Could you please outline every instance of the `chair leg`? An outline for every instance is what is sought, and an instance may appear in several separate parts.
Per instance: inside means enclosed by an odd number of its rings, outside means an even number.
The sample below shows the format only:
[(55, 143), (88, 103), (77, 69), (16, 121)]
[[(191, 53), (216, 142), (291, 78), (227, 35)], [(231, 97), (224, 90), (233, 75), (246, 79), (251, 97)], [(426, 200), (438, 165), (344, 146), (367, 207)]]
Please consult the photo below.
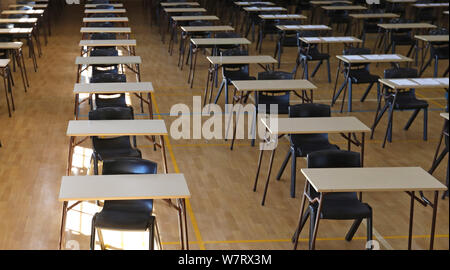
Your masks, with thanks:
[(420, 110), (421, 109), (416, 109), (411, 116), (406, 124), (404, 128), (404, 130), (408, 130), (413, 121), (414, 121)]
[(217, 104), (218, 100), (220, 96), (224, 86), (226, 82), (226, 80), (224, 79), (221, 84), (218, 91), (214, 101), (214, 104)]
[(149, 228), (149, 250), (153, 250), (155, 249), (154, 247), (155, 237), (154, 239), (155, 222), (155, 218), (153, 218), (153, 220), (150, 225)]
[(311, 74), (312, 79), (313, 78), (318, 70), (322, 64), (323, 62), (323, 60), (320, 60), (318, 64), (316, 66)]
[(96, 234), (95, 225), (96, 216), (95, 214), (92, 220), (91, 229), (90, 244), (90, 248), (91, 250), (95, 250), (95, 240), (96, 236), (95, 232)]
[(379, 109), (378, 107), (376, 113), (374, 122), (371, 128), (371, 135), (370, 139), (373, 139), (374, 132), (376, 127), (384, 114), (389, 106), (389, 105), (390, 104), (386, 103), (381, 112), (378, 115)]
[(362, 102), (364, 102), (367, 96), (374, 84), (374, 82), (373, 82), (371, 83), (370, 83), (363, 95), (360, 100)]
[[(366, 223), (367, 231), (367, 242), (369, 242), (373, 240), (373, 221), (372, 214), (370, 217), (366, 218), (367, 225)], [(372, 247), (368, 248), (370, 249), (374, 248)]]
[(291, 166), (291, 198), (295, 198), (296, 174), (296, 158), (295, 151), (291, 150), (290, 153), (292, 155)]
[(430, 57), (430, 58), (427, 62), (422, 68), (419, 74), (419, 76), (421, 76), (425, 70), (431, 63), (433, 59)]
[(362, 221), (362, 219), (355, 219), (353, 223), (346, 235), (345, 237), (346, 241), (351, 241), (354, 235), (358, 229)]
[(326, 59), (327, 65), (328, 80), (329, 83), (331, 83), (331, 74), (330, 67), (330, 63), (329, 59)]
[(313, 206), (309, 206), (310, 218), (309, 238), (309, 248), (311, 251), (312, 247), (312, 242), (314, 231), (315, 224), (317, 212), (313, 209), (312, 210)]
[(296, 238), (295, 240), (296, 235), (300, 235), (301, 231), (303, 230), (304, 226), (310, 215), (310, 209), (311, 208), (307, 207), (301, 221), (300, 225), (295, 232), (291, 240), (293, 242), (295, 242)]
[(441, 162), (448, 153), (448, 148), (444, 148), (442, 152), (441, 152), (439, 156), (434, 162), (432, 165), (431, 169), (428, 171), (430, 174), (434, 174), (433, 173), (438, 166), (439, 166)]
[(423, 108), (424, 112), (423, 118), (424, 116), (423, 123), (424, 121), (423, 126), (423, 140), (427, 141), (427, 134), (428, 118), (428, 108), (425, 108), (424, 110)]
[(438, 59), (439, 58), (435, 57), (434, 73), (433, 77), (437, 77), (438, 75), (437, 76), (438, 72)]
[(102, 229), (98, 229), (97, 231), (98, 233), (100, 244), (102, 250), (106, 250), (106, 248), (104, 242), (103, 236), (101, 230)]
[(284, 160), (280, 169), (276, 177), (277, 180), (280, 180), (281, 177), (289, 160), (291, 157), (291, 153), (290, 149), (287, 153), (285, 160)]

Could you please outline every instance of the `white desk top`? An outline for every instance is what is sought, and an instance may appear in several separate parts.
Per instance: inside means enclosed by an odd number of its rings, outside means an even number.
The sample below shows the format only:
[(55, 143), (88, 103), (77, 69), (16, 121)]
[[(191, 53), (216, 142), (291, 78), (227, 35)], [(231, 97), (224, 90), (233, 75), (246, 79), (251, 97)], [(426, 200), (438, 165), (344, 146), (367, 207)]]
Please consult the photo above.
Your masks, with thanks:
[(164, 120), (71, 120), (69, 122), (66, 134), (68, 136), (124, 136), (163, 135), (168, 135), (168, 134)]
[(164, 8), (163, 10), (167, 13), (180, 13), (197, 12), (206, 12), (207, 10), (203, 8)]
[(432, 7), (436, 8), (443, 7), (448, 7), (449, 5), (449, 3), (424, 3), (420, 4), (413, 4), (412, 6), (416, 7), (417, 8), (428, 8)]
[(84, 13), (88, 14), (95, 13), (126, 13), (126, 9), (85, 9)]
[(31, 34), (33, 30), (33, 28), (14, 28), (8, 29), (4, 28), (0, 28), (0, 34)]
[(104, 5), (113, 6), (115, 8), (122, 8), (123, 6), (123, 4), (121, 3), (117, 3), (113, 4), (110, 3), (106, 4), (85, 4), (85, 8), (95, 8), (100, 5)]
[(223, 25), (219, 26), (182, 26), (180, 27), (182, 31), (187, 32), (215, 32), (230, 31), (234, 31), (234, 28), (228, 25)]
[(307, 17), (303, 15), (297, 14), (264, 14), (262, 15), (258, 15), (261, 19), (268, 20), (294, 20), (307, 19)]
[(355, 117), (314, 117), (308, 118), (300, 117), (298, 118), (277, 118), (277, 125), (271, 125), (270, 119), (265, 118), (261, 118), (263, 125), (266, 126), (270, 133), (279, 135), (284, 134), (315, 134), (326, 133), (330, 134), (343, 133), (371, 132), (371, 129)]
[(449, 113), (442, 113), (439, 115), (447, 120), (449, 120)]
[(80, 33), (131, 33), (131, 28), (129, 27), (83, 27), (80, 29)]
[(208, 61), (212, 64), (216, 65), (237, 64), (274, 64), (278, 61), (271, 56), (265, 55), (256, 55), (254, 56), (208, 56), (206, 57)]
[(45, 11), (46, 10), (38, 9), (35, 9), (31, 10), (6, 10), (2, 11), (2, 14), (18, 14), (35, 15), (42, 15)]
[(299, 39), (303, 42), (310, 44), (325, 43), (346, 43), (348, 42), (353, 43), (358, 42), (356, 43), (360, 43), (363, 41), (355, 37), (347, 36), (343, 36), (341, 37), (300, 37)]
[(142, 62), (141, 57), (139, 56), (104, 56), (86, 57), (82, 57), (78, 56), (75, 63), (78, 65), (89, 65), (110, 64), (112, 65), (117, 64), (141, 64)]
[(167, 7), (178, 6), (182, 5), (185, 6), (189, 5), (190, 6), (197, 6), (201, 5), (197, 2), (162, 2), (159, 4), (163, 7)]
[(102, 200), (127, 200), (150, 199), (175, 199), (190, 198), (190, 193), (185, 178), (183, 174), (134, 174), (130, 175), (103, 175), (81, 176), (63, 176), (61, 182), (59, 197), (59, 201), (79, 201)]
[(136, 40), (134, 39), (116, 39), (114, 40), (82, 40), (79, 42), (79, 46), (81, 47), (85, 46), (89, 47), (100, 46), (136, 46)]
[(357, 19), (363, 19), (380, 18), (399, 18), (400, 16), (399, 14), (389, 13), (360, 13), (356, 14), (349, 14), (350, 17)]
[(251, 6), (253, 7), (244, 7), (244, 10), (248, 12), (253, 12), (270, 11), (286, 11), (286, 8), (282, 7), (257, 7)]
[(402, 62), (411, 62), (414, 60), (412, 59), (399, 54), (370, 54), (368, 55), (340, 55), (336, 56), (338, 59), (344, 62), (352, 64), (363, 63), (388, 63), (397, 62), (395, 63)]
[(74, 89), (74, 94), (86, 93), (95, 94), (100, 94), (105, 93), (103, 94), (124, 93), (143, 93), (154, 92), (153, 86), (151, 82), (127, 82), (125, 83), (79, 83), (75, 84)]
[(9, 64), (10, 60), (8, 59), (0, 59), (0, 68), (4, 68)]
[(23, 43), (21, 42), (0, 42), (0, 49), (20, 49), (23, 45)]
[(10, 4), (9, 6), (10, 10), (12, 8), (25, 7), (23, 6), (32, 7), (34, 9), (44, 9), (48, 7), (48, 4)]
[(83, 18), (83, 20), (84, 23), (95, 22), (127, 22), (129, 21), (128, 17), (87, 17)]
[(384, 24), (376, 24), (380, 27), (384, 29), (420, 29), (437, 28), (437, 26), (427, 23), (388, 23)]
[(310, 30), (313, 31), (320, 30), (324, 30), (328, 31), (333, 29), (332, 28), (326, 25), (279, 25), (275, 26), (280, 30), (285, 31), (306, 31)]
[(237, 91), (273, 91), (294, 90), (313, 90), (318, 88), (313, 84), (307, 80), (242, 80), (240, 81), (232, 81), (232, 83), (235, 87)]
[(414, 38), (427, 42), (449, 42), (449, 35), (415, 35)]
[(310, 4), (315, 5), (330, 5), (335, 3), (339, 3), (352, 4), (352, 2), (351, 1), (337, 0), (333, 0), (331, 1), (310, 1)]
[(259, 5), (264, 5), (271, 6), (276, 5), (272, 2), (259, 2), (253, 1), (255, 2), (251, 1), (253, 2), (237, 1), (239, 2), (234, 2), (235, 5), (240, 6), (251, 6), (256, 4)]
[(38, 18), (0, 18), (0, 23), (32, 23), (36, 23), (38, 20)]
[(408, 89), (412, 88), (417, 89), (423, 89), (448, 88), (449, 86), (449, 77), (443, 77), (441, 78), (415, 78), (393, 79), (379, 79), (380, 83), (388, 86), (394, 89)]
[(366, 10), (367, 8), (363, 6), (357, 5), (338, 6), (333, 6), (328, 5), (324, 6), (321, 6), (322, 9), (329, 10)]
[(232, 45), (234, 44), (247, 45), (252, 43), (247, 39), (245, 38), (194, 38), (190, 40), (194, 45), (198, 46), (207, 45)]
[(208, 15), (205, 15), (201, 16), (172, 16), (171, 19), (175, 21), (193, 21), (200, 20), (204, 21), (211, 20), (218, 20), (220, 19), (216, 16)]
[(447, 187), (440, 182), (422, 168), (418, 167), (380, 167), (376, 168), (315, 168), (301, 169), (302, 172), (317, 192), (379, 192), (383, 191), (387, 192), (402, 191), (426, 191), (447, 190)]

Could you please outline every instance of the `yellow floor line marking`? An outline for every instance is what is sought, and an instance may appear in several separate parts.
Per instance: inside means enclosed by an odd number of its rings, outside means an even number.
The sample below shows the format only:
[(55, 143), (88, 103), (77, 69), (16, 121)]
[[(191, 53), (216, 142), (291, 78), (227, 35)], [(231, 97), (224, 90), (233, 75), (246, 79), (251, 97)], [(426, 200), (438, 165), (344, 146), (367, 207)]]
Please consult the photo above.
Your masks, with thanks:
[[(440, 108), (446, 109), (445, 108), (445, 106), (435, 101), (430, 99), (429, 101), (434, 104), (438, 106)], [(418, 93), (417, 94), (417, 89), (416, 91), (416, 95), (421, 98), (424, 99), (426, 99), (426, 97)]]
[[(205, 250), (205, 247), (203, 243), (196, 219), (193, 212), (191, 204), (189, 199), (186, 199), (186, 208), (191, 220), (196, 238), (201, 250)], [(172, 163), (174, 167), (175, 173), (180, 173), (180, 171), (173, 152), (172, 145), (171, 145), (169, 136), (167, 136), (166, 139), (166, 143), (167, 149), (171, 158)], [(162, 120), (159, 114), (159, 108), (156, 101), (156, 98), (153, 96), (152, 98), (155, 110), (158, 115), (158, 119)]]
[[(291, 242), (291, 239), (269, 239), (265, 240), (221, 240), (213, 241), (215, 240), (207, 241), (207, 240), (201, 242), (204, 244), (231, 244), (254, 243), (262, 243)], [(344, 237), (337, 237), (335, 238), (317, 238), (316, 241), (346, 241)], [(397, 236), (387, 236), (381, 237), (385, 239), (408, 239), (408, 235), (401, 235)], [(413, 235), (412, 238), (415, 239), (426, 239), (431, 237), (428, 235)], [(179, 242), (163, 242), (162, 245), (175, 245), (179, 244)], [(435, 238), (449, 238), (449, 235), (435, 235)], [(353, 240), (366, 240), (365, 236), (361, 237), (353, 237)], [(307, 238), (299, 238), (299, 241), (306, 242), (310, 240)], [(190, 241), (189, 244), (199, 244), (199, 242), (195, 241)], [(373, 239), (380, 240), (376, 235)]]

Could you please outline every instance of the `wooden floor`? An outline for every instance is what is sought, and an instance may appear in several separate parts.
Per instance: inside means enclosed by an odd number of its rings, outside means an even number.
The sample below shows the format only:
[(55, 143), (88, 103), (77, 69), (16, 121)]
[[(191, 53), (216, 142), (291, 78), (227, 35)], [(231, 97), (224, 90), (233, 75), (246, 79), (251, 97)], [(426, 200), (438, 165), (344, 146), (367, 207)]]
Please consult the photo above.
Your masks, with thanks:
[[(14, 89), (16, 109), (12, 117), (8, 117), (4, 97), (0, 97), (0, 138), (2, 145), (0, 152), (0, 249), (57, 249), (62, 206), (58, 199), (60, 180), (65, 173), (69, 139), (65, 135), (68, 120), (73, 119), (73, 86), (76, 80), (75, 58), (79, 55), (79, 47), (82, 7), (78, 5), (67, 5), (53, 27), (53, 34), (38, 61), (39, 67), (37, 74), (32, 70), (31, 60), (26, 59), (31, 85), (27, 94), (23, 92), (18, 71), (14, 75), (17, 83)], [(250, 140), (238, 140), (233, 151), (229, 150), (229, 140), (177, 140), (170, 138), (167, 143), (170, 172), (180, 172), (185, 174), (192, 197), (187, 203), (190, 249), (292, 249), (290, 239), (295, 229), (300, 207), (300, 195), (305, 182), (300, 170), (305, 164), (304, 160), (297, 159), (297, 197), (293, 199), (289, 197), (290, 173), (288, 168), (279, 182), (272, 179), (265, 206), (260, 205), (263, 187), (262, 180), (255, 193), (252, 188), (257, 163), (258, 147), (250, 147)], [(187, 83), (187, 67), (181, 72), (177, 67), (177, 51), (171, 57), (167, 52), (167, 44), (162, 44), (157, 26), (150, 27), (139, 1), (126, 1), (130, 25), (138, 44), (136, 53), (143, 58), (142, 81), (152, 81), (155, 88), (154, 103), (155, 116), (165, 120), (168, 128), (175, 118), (168, 116), (172, 105), (182, 103), (192, 108), (193, 96), (200, 96), (204, 88), (208, 66), (203, 55), (199, 55), (195, 84), (191, 90)], [(393, 142), (381, 149), (381, 144), (386, 126), (386, 119), (382, 120), (372, 140), (368, 140), (365, 157), (365, 166), (419, 166), (428, 171), (436, 148), (443, 122), (439, 115), (445, 106), (444, 90), (419, 90), (416, 95), (430, 102), (428, 141), (422, 141), (422, 112), (407, 132), (402, 129), (412, 112), (395, 112)], [(375, 236), (383, 249), (407, 249), (409, 198), (405, 193), (366, 193), (363, 200), (373, 207)], [(344, 237), (352, 222), (323, 220), (320, 224), (316, 249), (365, 249), (365, 225), (361, 225), (353, 241), (347, 242)], [(67, 249), (75, 248), (88, 249), (92, 214), (98, 211), (96, 204), (85, 202), (70, 212), (66, 231)], [(155, 209), (164, 249), (178, 249), (177, 213), (163, 203), (157, 202)], [(374, 90), (365, 103), (358, 102), (366, 86), (356, 86), (354, 92), (354, 112), (339, 114), (339, 103), (333, 107), (333, 116), (355, 115), (369, 127), (372, 123), (376, 106)], [(104, 236), (110, 249), (146, 249), (148, 245), (146, 233), (107, 232)], [(427, 249), (432, 215), (431, 208), (416, 204), (413, 249)], [(449, 249), (449, 198), (439, 201), (435, 249)], [(318, 86), (315, 96), (316, 102), (330, 104), (333, 84), (327, 83), (325, 65), (311, 81)], [(89, 174), (90, 143), (86, 142), (76, 149), (74, 174)], [(143, 152), (144, 158), (160, 162), (160, 153), (154, 151), (146, 141), (138, 139), (138, 146)], [(281, 70), (289, 71), (293, 68), (296, 48), (287, 48), (283, 56)], [(278, 169), (288, 148), (286, 141), (281, 141), (274, 163), (274, 170)], [(262, 54), (273, 54), (275, 44), (268, 36), (264, 41)], [(308, 228), (301, 233), (300, 249), (307, 249)], [(444, 161), (434, 174), (437, 179), (445, 181)], [(371, 72), (381, 75), (387, 65), (371, 65)], [(344, 141), (339, 136), (330, 136), (331, 141), (345, 147)], [(332, 56), (331, 69), (333, 79), (337, 68), (337, 60)], [(331, 47), (331, 55), (341, 54), (342, 46)], [(443, 72), (447, 68), (448, 62), (444, 60), (439, 69)], [(261, 69), (252, 65), (251, 72), (255, 76)], [(80, 111), (85, 120), (88, 110), (86, 105)], [(250, 54), (256, 54), (255, 45), (251, 45)], [(369, 38), (369, 48), (373, 44), (375, 36)], [(139, 103), (132, 99), (137, 112)], [(433, 75), (430, 67), (425, 76)], [(266, 172), (264, 168), (260, 179), (264, 179)], [(407, 49), (402, 47), (399, 52), (405, 54)], [(144, 118), (148, 116), (138, 114), (136, 118)], [(224, 103), (223, 95), (220, 104)]]

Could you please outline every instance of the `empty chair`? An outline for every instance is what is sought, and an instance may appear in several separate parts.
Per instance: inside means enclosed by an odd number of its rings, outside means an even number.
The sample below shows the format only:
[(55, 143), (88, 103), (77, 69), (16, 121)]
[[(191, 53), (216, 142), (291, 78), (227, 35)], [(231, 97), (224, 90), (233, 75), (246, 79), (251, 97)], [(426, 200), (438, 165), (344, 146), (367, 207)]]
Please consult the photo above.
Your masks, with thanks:
[[(127, 107), (126, 99), (124, 94), (95, 94), (95, 104), (96, 108), (111, 107)], [(126, 75), (122, 74), (106, 72), (102, 72), (95, 75), (90, 79), (90, 83), (116, 83), (114, 82), (121, 83), (126, 82)], [(93, 104), (91, 101), (91, 105)]]
[[(101, 211), (95, 214), (92, 219), (91, 236), (90, 246), (93, 251), (95, 248), (95, 243), (96, 229), (98, 233), (101, 249), (105, 249), (105, 246), (101, 230), (104, 229), (126, 231), (145, 231), (149, 230), (149, 249), (154, 250), (155, 232), (155, 226), (157, 233), (156, 218), (152, 215), (153, 205), (153, 200), (106, 200)], [(127, 159), (109, 160), (104, 162), (102, 173), (104, 175), (137, 174), (157, 174), (157, 164), (151, 161), (135, 158), (137, 159)]]
[(280, 22), (279, 20), (271, 20), (273, 19), (267, 20), (263, 20), (261, 19), (259, 23), (259, 29), (258, 36), (256, 44), (256, 51), (257, 49), (260, 54), (262, 49), (263, 40), (266, 36), (267, 35), (273, 35), (278, 34), (278, 30), (276, 26), (281, 23)]
[[(398, 46), (410, 46), (410, 48), (407, 54), (408, 58), (409, 57), (416, 43), (414, 39), (412, 30), (410, 29), (392, 29), (390, 32), (390, 41), (389, 45), (385, 48), (385, 53), (387, 53), (391, 47), (393, 53), (395, 53), (397, 45)], [(400, 18), (395, 18), (390, 20), (390, 24), (397, 23), (412, 23), (413, 21)], [(384, 37), (387, 38), (389, 37)]]
[[(426, 69), (431, 63), (434, 59), (434, 71), (433, 75), (434, 77), (438, 77), (438, 64), (439, 60), (449, 60), (449, 45), (448, 41), (446, 42), (434, 42), (430, 43), (430, 57), (426, 64), (422, 67), (421, 71), (419, 76), (422, 76), (423, 73)], [(449, 35), (449, 31), (445, 28), (440, 28), (438, 29), (433, 29), (429, 31), (429, 35)]]
[[(131, 145), (130, 138), (129, 136), (124, 136), (109, 138), (101, 138), (94, 136), (92, 138), (93, 150), (92, 159), (93, 157), (94, 175), (98, 175), (98, 162), (101, 161), (105, 162), (107, 160), (127, 157), (138, 158), (142, 157), (141, 151)], [(89, 112), (89, 120), (130, 120), (134, 119), (133, 111), (132, 107), (107, 107), (103, 108), (99, 108)], [(132, 143), (136, 146), (135, 136)]]
[[(310, 153), (321, 150), (339, 149), (339, 147), (329, 142), (328, 138), (328, 134), (293, 134), (289, 135), (290, 139), (290, 147), (285, 159), (277, 175), (276, 180), (280, 179), (290, 158), (291, 160), (291, 197), (295, 198), (296, 174), (296, 157), (305, 157)], [(323, 104), (306, 103), (302, 104), (293, 105), (289, 107), (289, 117), (330, 117), (331, 113), (330, 106)]]
[[(229, 104), (228, 100), (228, 96), (229, 92), (227, 87), (232, 84), (231, 81), (246, 80), (255, 80), (256, 78), (249, 75), (249, 64), (234, 64), (232, 65), (222, 65), (222, 75), (223, 79), (216, 96), (214, 102), (216, 104), (224, 88), (225, 90), (225, 104)], [(224, 56), (244, 56), (248, 55), (248, 52), (243, 50), (238, 49), (234, 48), (236, 49), (231, 49), (223, 51), (222, 54)], [(213, 90), (211, 87), (211, 91)], [(212, 95), (209, 96), (212, 97)]]
[[(326, 13), (329, 19), (329, 25), (331, 26), (335, 24), (337, 25), (337, 30), (338, 32), (341, 25), (342, 25), (346, 26), (344, 34), (347, 34), (350, 28), (351, 23), (351, 19), (349, 16), (349, 11), (347, 10), (330, 10)], [(339, 2), (335, 2), (335, 3), (330, 4), (330, 6), (346, 6), (349, 4)]]
[[(387, 129), (382, 146), (384, 148), (387, 139), (390, 143), (392, 141), (393, 121), (393, 116), (394, 110), (412, 110), (414, 111), (404, 128), (404, 130), (408, 130), (410, 126), (420, 111), (422, 109), (424, 113), (423, 134), (423, 140), (427, 140), (427, 130), (428, 108), (428, 102), (424, 100), (420, 100), (416, 98), (414, 89), (395, 91), (388, 87), (384, 86), (382, 93), (378, 100), (378, 104), (374, 122), (372, 128), (371, 139), (372, 139), (377, 125), (388, 108), (389, 110)], [(384, 77), (388, 79), (399, 78), (417, 78), (417, 70), (409, 68), (394, 68), (392, 69), (388, 69), (384, 71)], [(384, 98), (385, 106), (381, 110), (381, 96)]]
[[(436, 8), (435, 10), (433, 7), (429, 7), (423, 8), (415, 8), (416, 13), (414, 14), (413, 15), (417, 22), (427, 22), (433, 24), (435, 23), (437, 19), (435, 15)], [(443, 1), (423, 0), (419, 0), (414, 4), (427, 4), (437, 2), (446, 2), (444, 1)]]
[[(324, 61), (326, 61), (327, 67), (328, 82), (331, 83), (330, 64), (330, 54), (320, 52), (318, 44), (306, 44), (300, 41), (297, 63), (294, 69), (294, 74), (296, 74), (297, 68), (302, 65), (303, 71), (303, 78), (309, 80), (309, 70), (308, 63), (314, 61), (318, 61), (318, 62), (311, 75), (311, 77), (314, 77), (316, 73)], [(317, 33), (314, 31), (305, 31), (301, 33), (301, 37), (306, 37), (317, 36)]]
[[(299, 47), (299, 35), (298, 31), (288, 31), (290, 30), (283, 31), (279, 30), (278, 33), (279, 35), (275, 49), (274, 58), (276, 58), (278, 62), (278, 68), (280, 68), (281, 60), (281, 56), (285, 47)], [(282, 25), (298, 25), (301, 23), (298, 21), (283, 21)]]
[[(449, 121), (445, 119), (443, 131), (442, 131), (438, 145), (433, 160), (431, 168), (427, 171), (431, 174), (435, 173), (434, 172), (440, 164), (445, 157), (446, 156), (448, 156), (449, 150)], [(447, 162), (446, 182), (447, 188), (442, 197), (443, 200), (449, 193), (448, 188), (449, 190), (449, 163)], [(439, 154), (439, 152), (443, 138), (445, 144), (441, 152)]]
[[(90, 56), (93, 57), (118, 56), (118, 52), (116, 49), (106, 48), (96, 48), (90, 52)], [(92, 76), (94, 76), (99, 73), (105, 72), (109, 72), (118, 73), (118, 65), (110, 65), (104, 64), (106, 65), (92, 65)]]
[[(341, 93), (343, 91), (344, 91), (342, 100), (341, 111), (342, 112), (346, 94), (348, 88), (349, 96), (348, 107), (348, 111), (351, 112), (352, 110), (352, 101), (351, 103), (352, 96), (353, 84), (369, 84), (366, 90), (361, 98), (361, 102), (363, 102), (372, 88), (374, 84), (377, 84), (377, 97), (380, 93), (379, 76), (371, 74), (369, 70), (369, 64), (365, 63), (361, 64), (354, 64), (350, 65), (344, 62), (344, 75), (346, 79), (335, 96), (333, 92), (333, 97), (332, 106)], [(343, 51), (343, 55), (365, 55), (371, 53), (370, 49), (364, 48), (348, 48)]]
[[(322, 205), (319, 219), (344, 220), (355, 220), (345, 238), (347, 241), (351, 241), (363, 219), (367, 220), (367, 241), (372, 241), (372, 210), (369, 204), (361, 202), (356, 193), (357, 192), (338, 192), (321, 195)], [(360, 158), (360, 154), (356, 152), (337, 150), (325, 150), (313, 152), (307, 155), (307, 168), (354, 168), (361, 167)], [(298, 238), (303, 227), (309, 216), (310, 220), (310, 225), (309, 248), (312, 248), (313, 231), (316, 223), (316, 218), (318, 214), (318, 203), (314, 202), (307, 207), (306, 211), (302, 217), (293, 239)], [(316, 198), (320, 196), (307, 181), (306, 193), (312, 199)]]
[[(365, 46), (365, 42), (368, 34), (380, 34), (380, 28), (376, 25), (383, 22), (383, 18), (375, 18), (373, 19), (364, 19), (363, 24), (362, 30), (360, 38), (362, 41), (362, 45), (360, 46), (364, 47)], [(369, 9), (363, 13), (374, 14), (383, 13), (386, 11), (382, 9)]]

